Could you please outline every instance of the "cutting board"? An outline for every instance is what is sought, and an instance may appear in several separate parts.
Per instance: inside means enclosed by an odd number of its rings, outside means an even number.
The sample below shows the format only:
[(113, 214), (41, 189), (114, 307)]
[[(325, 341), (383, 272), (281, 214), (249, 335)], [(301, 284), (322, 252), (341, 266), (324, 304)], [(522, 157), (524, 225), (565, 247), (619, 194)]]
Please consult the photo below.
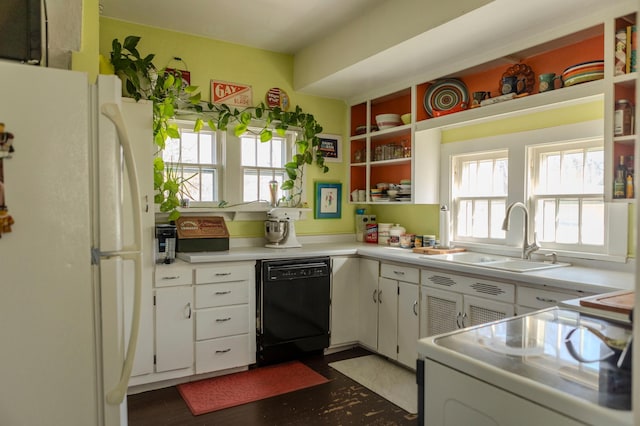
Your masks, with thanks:
[(426, 255), (446, 254), (457, 253), (467, 251), (463, 248), (456, 248), (446, 249), (442, 248), (424, 247), (417, 247), (413, 249), (413, 253), (428, 254)]
[(580, 301), (580, 305), (583, 306), (599, 309), (607, 311), (620, 313), (628, 315), (634, 305), (635, 291), (621, 293), (617, 292), (582, 299)]

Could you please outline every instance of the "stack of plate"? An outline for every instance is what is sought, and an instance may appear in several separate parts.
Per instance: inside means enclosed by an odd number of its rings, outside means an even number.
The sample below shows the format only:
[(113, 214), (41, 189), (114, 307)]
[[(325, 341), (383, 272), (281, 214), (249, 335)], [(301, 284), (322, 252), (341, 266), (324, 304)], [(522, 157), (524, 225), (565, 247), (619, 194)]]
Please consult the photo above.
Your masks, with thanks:
[(602, 79), (604, 76), (604, 60), (597, 60), (595, 61), (591, 61), (578, 64), (566, 68), (562, 74), (563, 85), (566, 87), (581, 83)]

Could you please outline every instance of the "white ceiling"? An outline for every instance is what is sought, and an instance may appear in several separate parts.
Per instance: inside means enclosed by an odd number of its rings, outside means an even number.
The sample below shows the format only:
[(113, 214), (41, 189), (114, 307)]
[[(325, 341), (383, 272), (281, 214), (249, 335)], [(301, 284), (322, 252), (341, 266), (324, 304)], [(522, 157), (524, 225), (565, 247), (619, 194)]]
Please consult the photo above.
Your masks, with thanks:
[(361, 15), (364, 8), (371, 8), (387, 0), (178, 0), (100, 0), (103, 16), (117, 19), (196, 35), (276, 52), (293, 54), (302, 48), (314, 42), (330, 31)]
[[(489, 58), (497, 58), (583, 27), (585, 22), (598, 22), (598, 13), (607, 8), (637, 4), (632, 0), (535, 0), (495, 0), (474, 10), (466, 8), (461, 16), (439, 25), (427, 24), (427, 15), (432, 7), (447, 8), (463, 0), (275, 0), (131, 0), (100, 0), (103, 16), (197, 35), (267, 50), (292, 54), (296, 57), (294, 74), (296, 90), (314, 95), (351, 100), (376, 91), (383, 92), (397, 85), (413, 81), (425, 81), (452, 73), (472, 64), (485, 62)], [(358, 27), (352, 24), (375, 18), (375, 11), (384, 11), (388, 19), (383, 26), (361, 25), (370, 33), (358, 35), (363, 39), (374, 38), (382, 33), (403, 32), (403, 23), (424, 17), (425, 29), (415, 35), (354, 60), (350, 63), (343, 62), (310, 79), (306, 69), (318, 69), (317, 64), (336, 62), (331, 53), (339, 49), (343, 55), (351, 49), (355, 57), (359, 52), (355, 46), (350, 46), (344, 29)], [(404, 3), (413, 8), (401, 8)]]

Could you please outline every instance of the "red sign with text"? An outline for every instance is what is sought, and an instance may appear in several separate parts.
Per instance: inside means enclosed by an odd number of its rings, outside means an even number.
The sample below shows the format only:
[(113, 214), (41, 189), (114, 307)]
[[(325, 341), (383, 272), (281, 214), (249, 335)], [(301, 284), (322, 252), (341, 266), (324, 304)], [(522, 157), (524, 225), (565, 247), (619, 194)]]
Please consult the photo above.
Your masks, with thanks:
[(212, 103), (224, 103), (233, 106), (249, 107), (253, 105), (252, 97), (252, 86), (222, 81), (211, 80), (211, 97)]

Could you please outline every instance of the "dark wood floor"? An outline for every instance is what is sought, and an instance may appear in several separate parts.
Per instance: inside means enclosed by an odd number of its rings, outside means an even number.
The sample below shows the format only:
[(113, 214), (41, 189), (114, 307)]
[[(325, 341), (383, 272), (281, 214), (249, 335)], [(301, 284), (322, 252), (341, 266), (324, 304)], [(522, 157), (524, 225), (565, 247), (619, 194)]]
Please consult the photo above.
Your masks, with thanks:
[(302, 360), (307, 365), (330, 380), (328, 383), (251, 403), (198, 416), (193, 416), (175, 387), (128, 396), (129, 426), (210, 426), (240, 425), (244, 426), (261, 425), (417, 425), (417, 415), (410, 414), (328, 366), (328, 363), (357, 356), (369, 355), (368, 351), (358, 348), (321, 357), (317, 356)]

